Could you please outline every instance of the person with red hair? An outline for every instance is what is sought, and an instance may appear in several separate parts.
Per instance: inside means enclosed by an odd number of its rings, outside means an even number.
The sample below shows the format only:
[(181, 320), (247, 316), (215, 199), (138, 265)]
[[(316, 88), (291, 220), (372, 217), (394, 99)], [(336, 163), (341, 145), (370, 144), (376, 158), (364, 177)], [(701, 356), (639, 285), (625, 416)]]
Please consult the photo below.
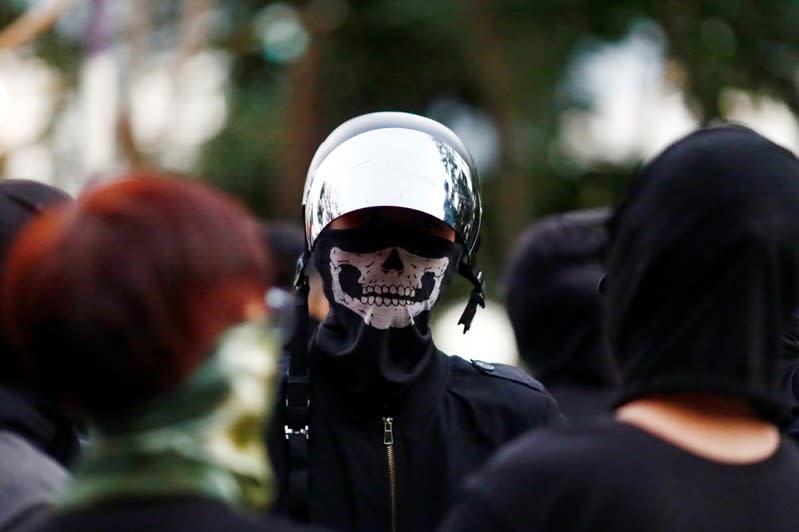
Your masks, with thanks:
[(236, 203), (198, 182), (161, 176), (137, 174), (88, 190), (73, 203), (44, 213), (24, 231), (12, 249), (3, 281), (3, 325), (8, 336), (21, 355), (21, 364), (40, 389), (84, 414), (92, 426), (92, 446), (77, 468), (74, 481), (41, 531), (125, 530), (289, 530), (291, 525), (236, 510), (262, 509), (269, 501), (272, 476), (263, 445), (262, 431), (271, 398), (275, 353), (263, 301), (269, 269), (256, 222)]

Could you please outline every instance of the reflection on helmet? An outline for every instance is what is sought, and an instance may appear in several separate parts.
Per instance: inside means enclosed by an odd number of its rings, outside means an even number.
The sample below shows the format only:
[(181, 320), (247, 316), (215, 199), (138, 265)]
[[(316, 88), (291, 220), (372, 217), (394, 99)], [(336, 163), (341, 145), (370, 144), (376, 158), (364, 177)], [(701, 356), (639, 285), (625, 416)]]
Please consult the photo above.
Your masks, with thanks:
[(467, 262), (475, 251), (480, 227), (481, 207), (477, 169), (469, 152), (457, 136), (443, 125), (430, 119), (412, 114), (393, 112), (364, 114), (342, 124), (325, 140), (316, 152), (307, 176), (303, 199), (308, 250), (312, 248), (319, 233), (332, 221), (340, 216), (363, 208), (392, 206), (411, 209), (428, 214), (452, 227), (465, 249)]

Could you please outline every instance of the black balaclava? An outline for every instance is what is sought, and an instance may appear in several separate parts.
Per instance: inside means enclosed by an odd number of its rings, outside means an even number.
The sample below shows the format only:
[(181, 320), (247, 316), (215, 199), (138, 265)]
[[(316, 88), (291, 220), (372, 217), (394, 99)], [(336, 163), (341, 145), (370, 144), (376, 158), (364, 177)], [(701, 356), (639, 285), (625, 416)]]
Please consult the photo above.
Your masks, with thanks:
[(607, 218), (606, 212), (594, 225), (568, 215), (554, 216), (540, 221), (523, 233), (516, 243), (508, 263), (504, 286), (506, 305), (513, 328), (521, 359), (546, 386), (567, 385), (594, 388), (613, 388), (619, 384), (618, 369), (607, 347), (602, 328), (602, 297), (596, 288), (604, 272), (601, 264), (606, 240), (605, 230), (600, 223)]
[(642, 170), (636, 185), (609, 223), (610, 240), (605, 287), (608, 299), (610, 341), (621, 365), (624, 384), (623, 402), (649, 394), (675, 392), (711, 392), (749, 399), (759, 413), (772, 420), (782, 415), (784, 403), (777, 386), (779, 362), (782, 356), (782, 337), (799, 300), (799, 161), (794, 155), (741, 125), (700, 130), (675, 143)]
[(310, 349), (320, 353), (327, 380), (334, 379), (349, 393), (387, 399), (402, 390), (424, 371), (435, 350), (428, 325), (429, 311), (457, 270), (463, 245), (434, 236), (407, 231), (365, 227), (354, 229), (325, 229), (317, 239), (311, 258), (313, 264), (322, 277), (324, 292), (330, 303), (330, 312), (318, 328)]

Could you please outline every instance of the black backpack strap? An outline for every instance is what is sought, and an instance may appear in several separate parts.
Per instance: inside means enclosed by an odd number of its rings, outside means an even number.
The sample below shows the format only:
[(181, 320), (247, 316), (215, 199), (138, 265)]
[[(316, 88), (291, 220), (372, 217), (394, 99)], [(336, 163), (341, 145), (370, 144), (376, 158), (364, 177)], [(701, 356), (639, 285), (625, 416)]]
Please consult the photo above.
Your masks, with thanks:
[(294, 329), (287, 344), (289, 360), (285, 390), (286, 394), (285, 404), (286, 408), (284, 431), (287, 442), (288, 470), (288, 511), (295, 520), (307, 522), (309, 518), (308, 510), (309, 490), (309, 447), (310, 377), (308, 347), (308, 282), (304, 271), (308, 253), (306, 252), (298, 260), (295, 282), (296, 289), (294, 303)]

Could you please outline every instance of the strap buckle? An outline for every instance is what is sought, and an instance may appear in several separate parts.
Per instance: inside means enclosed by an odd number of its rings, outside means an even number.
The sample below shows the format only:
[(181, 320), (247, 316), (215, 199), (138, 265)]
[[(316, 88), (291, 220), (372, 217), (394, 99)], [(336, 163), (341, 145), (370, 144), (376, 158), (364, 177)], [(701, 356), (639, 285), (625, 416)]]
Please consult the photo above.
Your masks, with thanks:
[(284, 433), (287, 440), (289, 440), (291, 435), (303, 435), (307, 441), (309, 438), (309, 430), (308, 425), (305, 425), (304, 428), (297, 429), (293, 429), (287, 425), (284, 425)]

